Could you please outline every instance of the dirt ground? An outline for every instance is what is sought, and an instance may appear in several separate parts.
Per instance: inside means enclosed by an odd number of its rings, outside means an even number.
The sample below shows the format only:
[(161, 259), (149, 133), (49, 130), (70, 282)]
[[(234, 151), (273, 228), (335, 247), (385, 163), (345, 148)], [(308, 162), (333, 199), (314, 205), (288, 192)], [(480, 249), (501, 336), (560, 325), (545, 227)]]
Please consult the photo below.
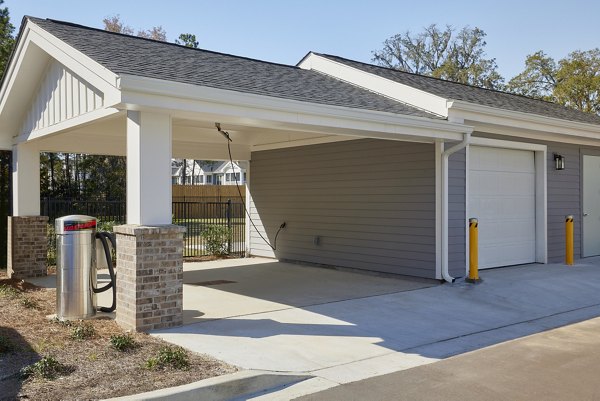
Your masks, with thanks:
[[(194, 382), (203, 379), (233, 372), (237, 369), (207, 356), (188, 353), (190, 365), (187, 369), (166, 368), (162, 370), (151, 370), (145, 366), (148, 359), (157, 356), (159, 349), (168, 344), (163, 341), (142, 333), (132, 333), (138, 347), (128, 352), (119, 352), (110, 345), (110, 336), (124, 333), (112, 320), (87, 320), (93, 327), (95, 334), (89, 339), (73, 339), (73, 331), (84, 322), (72, 322), (68, 325), (45, 318), (55, 312), (55, 290), (40, 288), (16, 280), (8, 281), (0, 270), (0, 339), (8, 339), (12, 346), (12, 351), (0, 353), (0, 400), (74, 400), (99, 399), (127, 395)], [(67, 367), (67, 372), (53, 380), (35, 378), (23, 379), (19, 372), (24, 367), (40, 360), (45, 356), (52, 356)], [(8, 286), (17, 290), (7, 290)]]

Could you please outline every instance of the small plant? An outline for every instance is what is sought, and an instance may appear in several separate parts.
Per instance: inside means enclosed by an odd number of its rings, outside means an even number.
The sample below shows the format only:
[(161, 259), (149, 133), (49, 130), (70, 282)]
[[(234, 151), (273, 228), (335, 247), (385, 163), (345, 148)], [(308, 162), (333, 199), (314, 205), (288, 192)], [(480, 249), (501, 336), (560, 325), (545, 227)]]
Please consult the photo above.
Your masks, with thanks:
[(23, 297), (20, 301), (21, 305), (29, 309), (40, 309), (40, 307), (37, 301), (31, 298), (25, 297)]
[(127, 333), (128, 334), (118, 334), (110, 336), (110, 343), (112, 347), (118, 351), (122, 352), (126, 352), (135, 348), (138, 346), (133, 337), (133, 336)]
[(74, 324), (71, 321), (67, 320), (62, 320), (57, 317), (59, 316), (55, 316), (49, 321), (52, 323), (58, 324), (63, 326), (66, 327), (70, 327)]
[(52, 356), (44, 356), (42, 359), (35, 363), (25, 367), (20, 371), (21, 375), (26, 378), (32, 377), (52, 380), (59, 376), (68, 374), (72, 372), (72, 369), (61, 363)]
[(206, 225), (201, 233), (201, 237), (206, 241), (206, 251), (212, 255), (222, 256), (228, 254), (228, 246), (231, 240), (232, 232), (228, 227), (219, 225)]
[(189, 358), (186, 351), (180, 347), (164, 346), (160, 348), (157, 356), (150, 358), (146, 362), (146, 368), (152, 370), (165, 369), (163, 368), (170, 367), (176, 369), (187, 369), (189, 366)]
[(21, 295), (21, 291), (9, 285), (1, 284), (0, 287), (0, 296), (13, 299), (17, 298)]
[(96, 335), (96, 331), (93, 325), (87, 322), (84, 322), (80, 324), (73, 327), (71, 331), (71, 338), (77, 340), (84, 340), (92, 338)]
[(7, 337), (0, 335), (0, 355), (12, 352), (15, 348), (15, 347), (11, 340)]

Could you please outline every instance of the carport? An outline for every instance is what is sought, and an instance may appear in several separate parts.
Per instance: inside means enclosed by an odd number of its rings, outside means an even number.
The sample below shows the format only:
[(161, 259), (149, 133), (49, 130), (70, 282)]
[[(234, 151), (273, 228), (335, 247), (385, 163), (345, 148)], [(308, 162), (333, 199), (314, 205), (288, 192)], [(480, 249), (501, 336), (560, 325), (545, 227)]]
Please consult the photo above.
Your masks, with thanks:
[[(206, 51), (112, 33), (62, 22), (25, 17), (18, 40), (0, 91), (0, 148), (13, 150), (13, 216), (10, 220), (9, 273), (21, 277), (39, 274), (46, 246), (44, 218), (40, 214), (40, 183), (39, 152), (44, 151), (127, 156), (127, 225), (116, 228), (119, 266), (117, 321), (124, 327), (143, 331), (182, 324), (182, 227), (171, 226), (171, 158), (262, 161), (253, 179), (254, 164), (250, 164), (246, 199), (254, 222), (247, 221), (246, 247), (249, 254), (285, 257), (332, 265), (346, 249), (338, 244), (328, 253), (288, 251), (274, 249), (274, 235), (283, 217), (271, 214), (262, 222), (265, 209), (276, 210), (277, 181), (270, 182), (264, 160), (272, 160), (272, 151), (291, 148), (295, 155), (314, 154), (321, 145), (353, 144), (352, 158), (360, 157), (362, 148), (399, 147), (402, 164), (383, 171), (412, 172), (401, 179), (428, 188), (428, 208), (422, 209), (429, 240), (418, 252), (428, 258), (416, 262), (429, 266), (432, 278), (448, 272), (448, 157), (443, 157), (444, 143), (460, 143), (472, 132), (470, 128), (314, 71)], [(379, 242), (383, 239), (359, 228), (349, 247), (358, 247), (361, 241)], [(410, 238), (412, 229), (422, 229), (415, 217), (402, 238)], [(399, 254), (391, 254), (377, 264), (393, 265)], [(304, 174), (281, 165), (291, 180)], [(375, 164), (379, 153), (366, 152), (367, 163)], [(216, 122), (230, 135), (231, 143), (215, 129)], [(319, 234), (302, 233), (318, 246)], [(299, 200), (317, 211), (319, 203)], [(416, 273), (408, 267), (393, 273)], [(359, 267), (348, 262), (348, 267), (364, 268), (365, 260)], [(392, 153), (386, 154), (391, 161), (398, 157)], [(365, 192), (373, 191), (374, 186), (365, 186)], [(297, 226), (289, 225), (290, 236)], [(418, 198), (409, 203), (420, 204)], [(397, 210), (409, 214), (413, 210)]]

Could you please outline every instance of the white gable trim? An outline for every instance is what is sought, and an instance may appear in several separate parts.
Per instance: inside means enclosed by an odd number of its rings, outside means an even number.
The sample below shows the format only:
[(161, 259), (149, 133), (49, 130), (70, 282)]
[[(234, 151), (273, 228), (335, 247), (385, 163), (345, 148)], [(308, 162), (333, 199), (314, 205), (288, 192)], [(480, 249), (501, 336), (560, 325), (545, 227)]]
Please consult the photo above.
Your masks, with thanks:
[(39, 46), (53, 57), (57, 59), (68, 68), (79, 74), (86, 80), (96, 87), (102, 90), (107, 90), (111, 88), (116, 89), (117, 75), (84, 54), (69, 45), (65, 42), (55, 37), (40, 27), (29, 21), (26, 28), (30, 28), (33, 34), (32, 38), (35, 44)]
[[(102, 97), (102, 108), (120, 103), (120, 92), (116, 87), (117, 76), (93, 60), (42, 29), (29, 19), (22, 30), (0, 91), (0, 146), (8, 145), (14, 138), (25, 131), (32, 132), (28, 128), (37, 128), (43, 131), (52, 124), (33, 121), (35, 113), (33, 103), (38, 101), (40, 97), (48, 99), (30, 86), (43, 79), (48, 67), (43, 64), (49, 61), (49, 65), (59, 63), (64, 70), (77, 77), (78, 82), (85, 82), (86, 86)], [(54, 119), (54, 123), (64, 120), (62, 118)], [(22, 90), (23, 85), (28, 86), (27, 90)], [(96, 100), (93, 109), (98, 109)]]
[(315, 70), (336, 78), (367, 89), (393, 99), (444, 117), (448, 117), (447, 104), (446, 99), (407, 85), (363, 71), (345, 64), (311, 53), (297, 65), (301, 68)]

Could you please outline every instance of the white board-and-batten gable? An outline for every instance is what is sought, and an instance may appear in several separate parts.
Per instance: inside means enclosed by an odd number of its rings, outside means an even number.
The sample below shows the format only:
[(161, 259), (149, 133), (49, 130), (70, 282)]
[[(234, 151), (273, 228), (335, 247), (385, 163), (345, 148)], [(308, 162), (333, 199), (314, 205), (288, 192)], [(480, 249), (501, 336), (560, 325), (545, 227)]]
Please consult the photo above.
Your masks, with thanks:
[(21, 130), (21, 134), (25, 134), (49, 127), (72, 118), (103, 108), (104, 104), (104, 94), (99, 90), (57, 61), (51, 60), (32, 100)]

